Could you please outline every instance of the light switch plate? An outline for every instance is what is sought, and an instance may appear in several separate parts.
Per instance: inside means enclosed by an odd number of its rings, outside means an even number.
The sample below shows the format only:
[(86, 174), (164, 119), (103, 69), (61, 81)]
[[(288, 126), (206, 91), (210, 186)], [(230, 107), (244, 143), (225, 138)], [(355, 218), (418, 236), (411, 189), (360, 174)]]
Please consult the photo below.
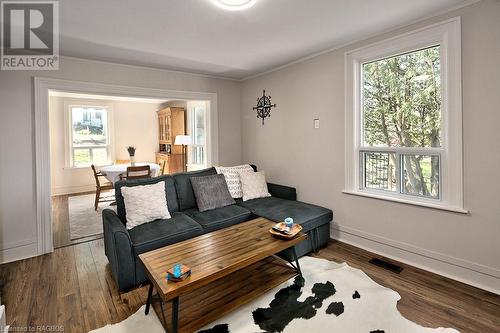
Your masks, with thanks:
[(319, 129), (320, 128), (319, 119), (317, 118), (315, 119), (314, 120), (314, 127), (315, 129)]

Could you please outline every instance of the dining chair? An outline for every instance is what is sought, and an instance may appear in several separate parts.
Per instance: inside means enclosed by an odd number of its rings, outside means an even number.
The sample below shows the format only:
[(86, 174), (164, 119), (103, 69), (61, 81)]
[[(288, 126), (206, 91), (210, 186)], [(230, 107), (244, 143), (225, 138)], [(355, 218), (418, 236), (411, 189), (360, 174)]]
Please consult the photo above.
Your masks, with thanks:
[(158, 162), (159, 166), (158, 174), (155, 176), (157, 177), (161, 176), (165, 174), (166, 164), (167, 164), (166, 160), (162, 159)]
[(94, 207), (97, 212), (98, 205), (100, 202), (104, 202), (115, 201), (115, 200), (114, 196), (106, 197), (101, 197), (101, 192), (104, 191), (113, 190), (114, 187), (112, 182), (106, 181), (105, 181), (101, 183), (100, 177), (105, 177), (100, 170), (98, 172), (93, 164), (91, 166), (94, 176), (96, 184), (96, 193)]
[(150, 178), (151, 176), (151, 169), (149, 165), (144, 165), (146, 166), (131, 166), (127, 167), (126, 175), (124, 178), (128, 180), (133, 179)]

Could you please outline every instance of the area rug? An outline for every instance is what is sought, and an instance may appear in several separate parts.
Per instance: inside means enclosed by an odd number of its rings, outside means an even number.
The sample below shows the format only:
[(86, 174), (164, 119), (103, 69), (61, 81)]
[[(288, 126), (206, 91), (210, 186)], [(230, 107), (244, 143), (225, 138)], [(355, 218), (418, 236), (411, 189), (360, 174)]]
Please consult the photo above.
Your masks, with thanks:
[(166, 333), (154, 310), (150, 311), (149, 315), (147, 317), (144, 313), (145, 309), (145, 305), (143, 305), (137, 312), (128, 318), (123, 321), (116, 324), (104, 326), (104, 327), (91, 331), (90, 333), (137, 333), (141, 332), (154, 333)]
[[(322, 259), (303, 257), (300, 261), (305, 281), (298, 278), (288, 281), (254, 301), (237, 309), (233, 312), (199, 331), (201, 333), (240, 333), (263, 332), (309, 332), (319, 333), (323, 332), (374, 333), (459, 333), (452, 328), (426, 328), (404, 318), (397, 309), (396, 305), (401, 295), (376, 283), (363, 272), (345, 264), (339, 264)], [(156, 315), (145, 316), (142, 307), (138, 312), (119, 324), (109, 326), (92, 332), (107, 333), (135, 332), (133, 327), (139, 327), (143, 323), (150, 333), (162, 332), (161, 327), (153, 328), (151, 320), (158, 321)]]
[[(99, 203), (97, 211), (94, 210), (94, 206), (95, 194), (87, 194), (85, 195), (72, 196), (68, 197), (69, 220), (70, 232), (70, 239), (73, 240), (95, 235), (101, 234), (103, 233), (102, 220), (102, 210), (107, 208), (115, 210), (115, 206), (110, 206), (110, 202), (105, 202)], [(110, 191), (110, 199), (112, 195)]]

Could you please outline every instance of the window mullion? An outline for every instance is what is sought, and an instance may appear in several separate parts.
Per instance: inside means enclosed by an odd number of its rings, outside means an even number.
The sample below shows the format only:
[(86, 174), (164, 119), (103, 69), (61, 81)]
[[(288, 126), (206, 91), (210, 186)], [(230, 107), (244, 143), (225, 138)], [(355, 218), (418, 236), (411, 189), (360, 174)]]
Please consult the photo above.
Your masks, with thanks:
[(358, 156), (359, 170), (359, 181), (358, 188), (360, 189), (364, 189), (365, 187), (365, 175), (366, 171), (364, 158), (364, 154), (362, 149), (358, 149), (357, 152)]
[(397, 186), (398, 192), (399, 194), (403, 194), (403, 173), (404, 167), (403, 169), (402, 162), (401, 153), (396, 151), (396, 172)]

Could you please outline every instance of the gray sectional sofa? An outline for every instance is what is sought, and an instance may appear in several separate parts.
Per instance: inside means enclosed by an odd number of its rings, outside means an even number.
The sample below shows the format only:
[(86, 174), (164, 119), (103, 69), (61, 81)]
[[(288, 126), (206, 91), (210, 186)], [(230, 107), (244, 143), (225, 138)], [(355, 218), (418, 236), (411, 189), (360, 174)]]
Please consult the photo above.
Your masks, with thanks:
[[(137, 256), (142, 253), (240, 223), (256, 217), (264, 217), (274, 221), (281, 221), (286, 217), (292, 217), (296, 223), (301, 224), (308, 235), (308, 239), (300, 244), (296, 248), (298, 256), (302, 256), (325, 245), (329, 239), (329, 225), (332, 218), (332, 211), (325, 208), (297, 201), (295, 188), (268, 183), (268, 189), (271, 197), (255, 199), (244, 202), (240, 199), (233, 205), (199, 213), (189, 177), (212, 175), (217, 173), (214, 167), (204, 170), (163, 176), (155, 178), (125, 181), (120, 181), (115, 184), (117, 207), (117, 213), (110, 209), (104, 209), (103, 214), (103, 220), (105, 252), (110, 264), (113, 276), (119, 289), (123, 291), (133, 288), (147, 281), (147, 277)], [(171, 218), (166, 224), (164, 220), (157, 220), (141, 225), (129, 230), (125, 228), (126, 218), (126, 213), (121, 190), (122, 186), (134, 186), (151, 184), (166, 181), (166, 194), (168, 208), (171, 214)], [(285, 251), (279, 255), (290, 260), (291, 254)]]

